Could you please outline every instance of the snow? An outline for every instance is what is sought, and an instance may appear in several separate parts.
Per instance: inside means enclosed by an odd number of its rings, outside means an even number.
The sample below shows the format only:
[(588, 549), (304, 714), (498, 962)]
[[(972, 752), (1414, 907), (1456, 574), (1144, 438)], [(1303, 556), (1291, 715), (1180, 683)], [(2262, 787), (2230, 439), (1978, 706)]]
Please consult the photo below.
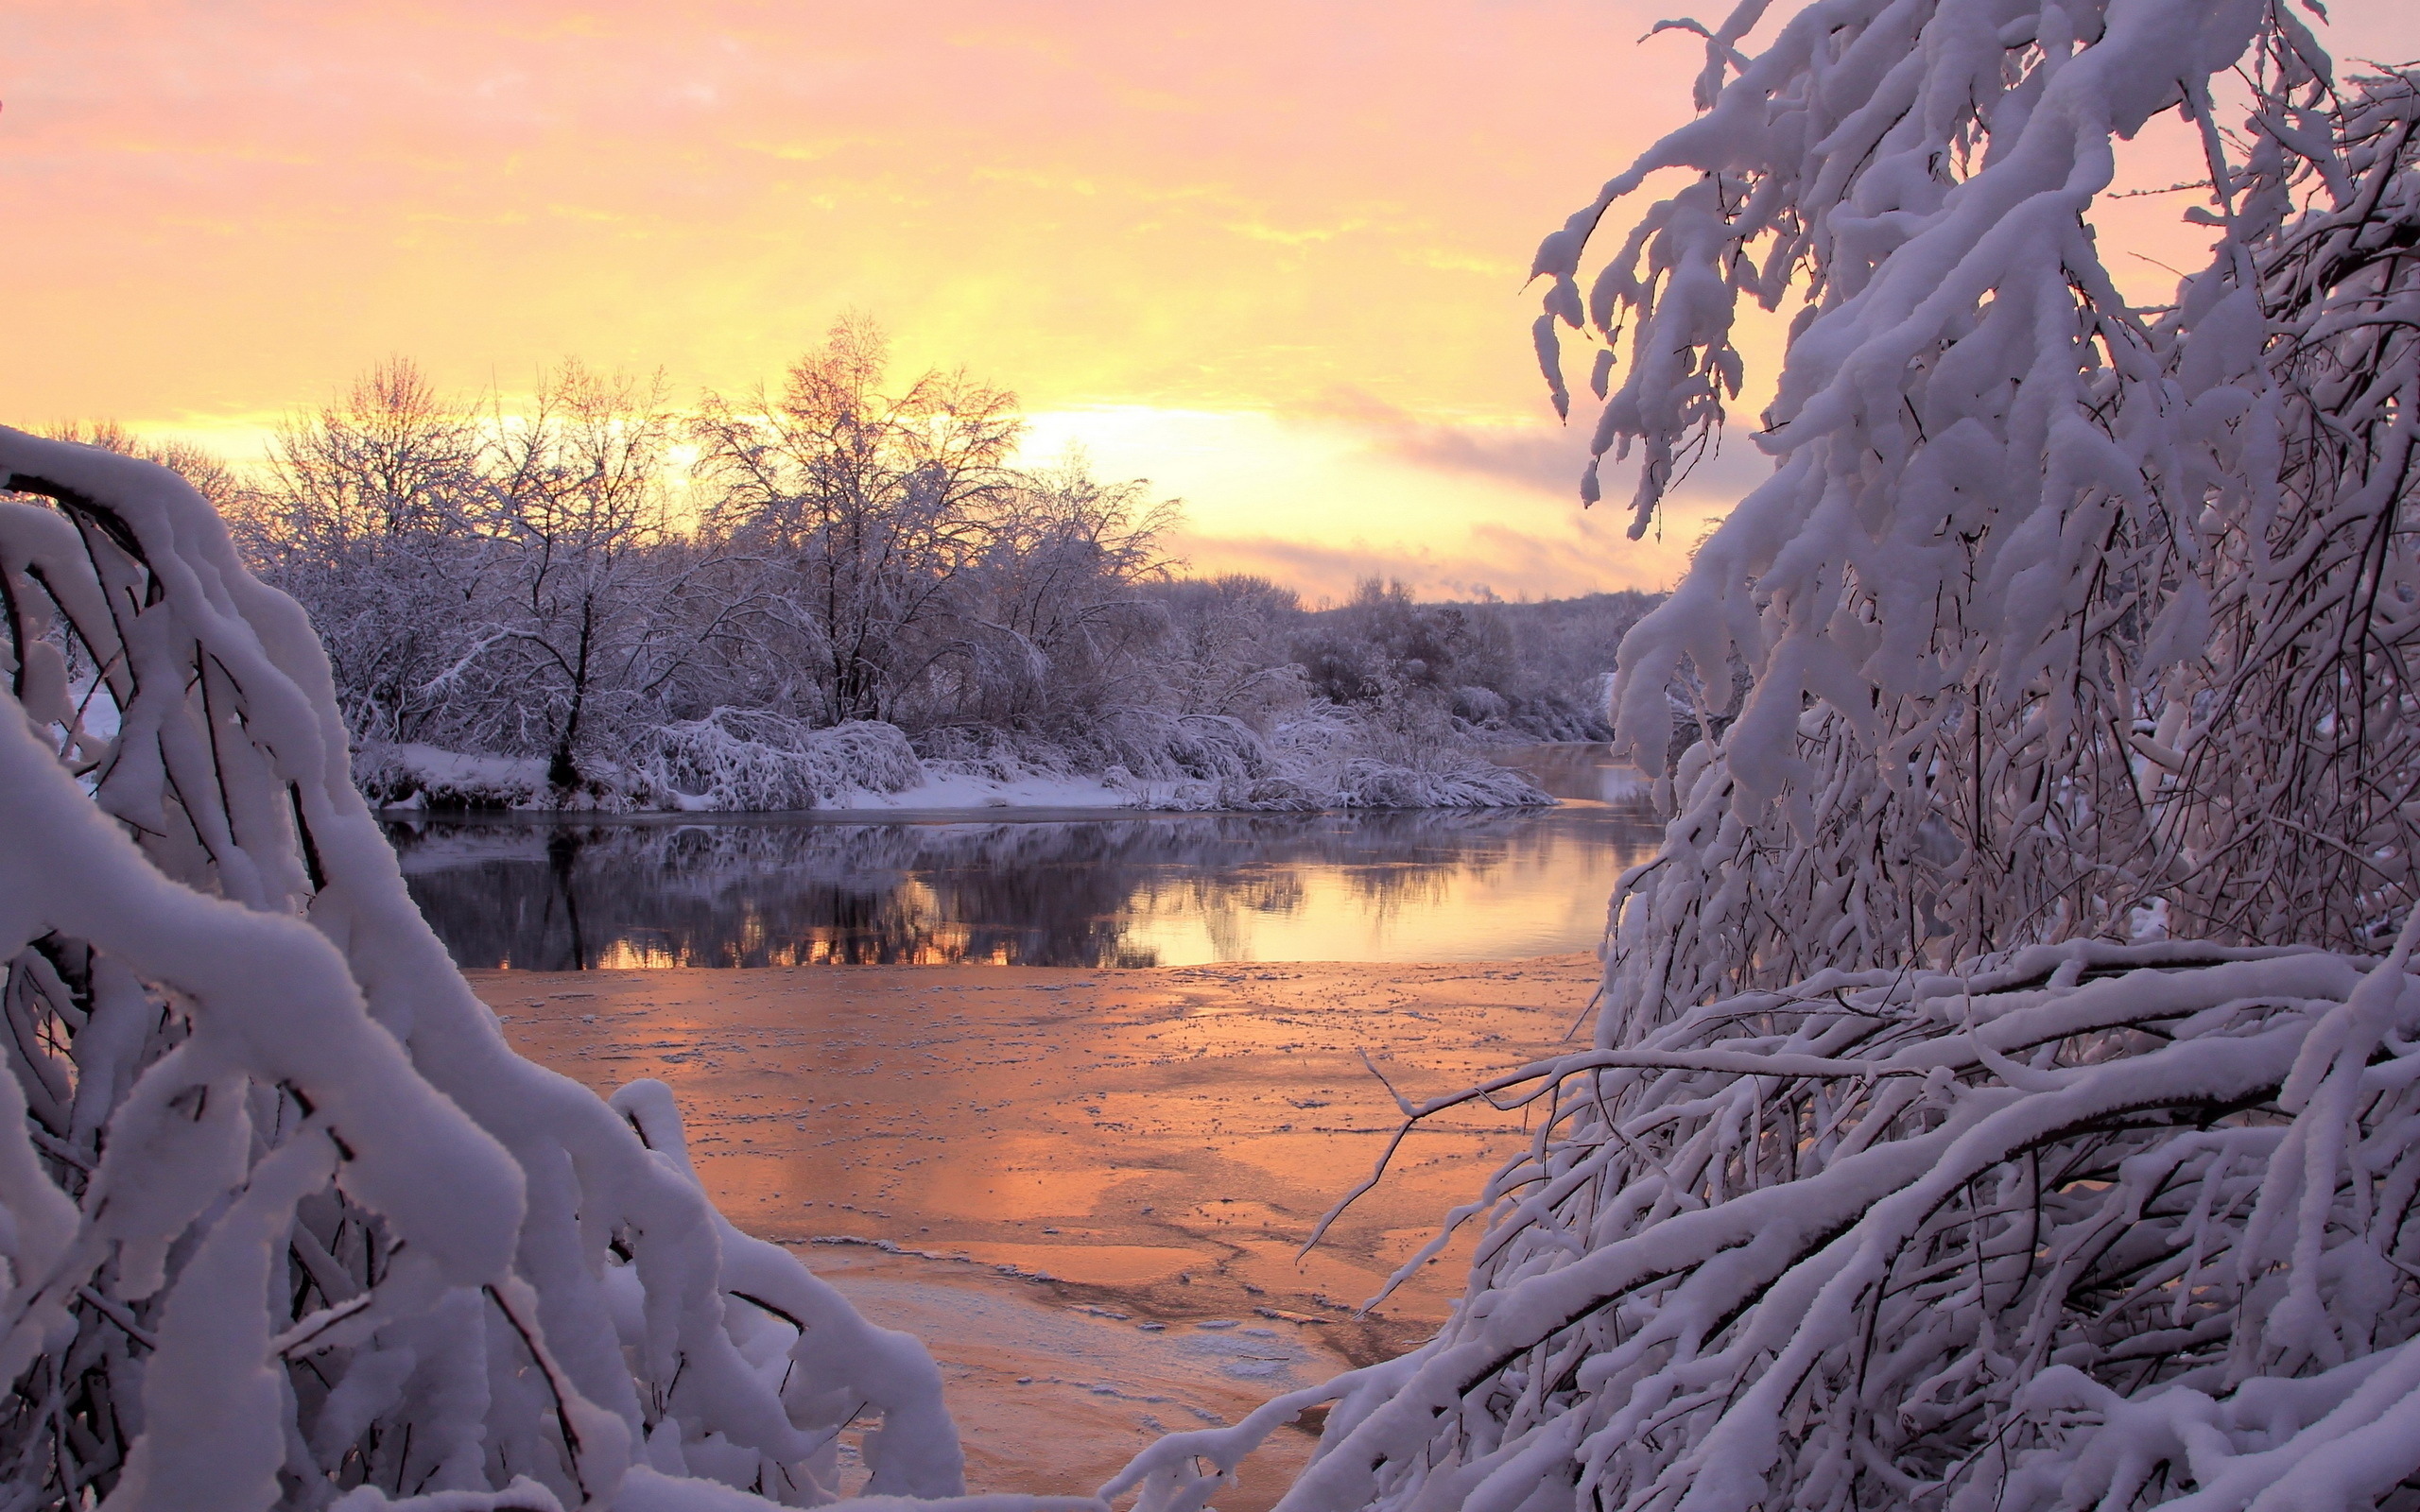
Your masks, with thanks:
[(388, 744), (365, 744), (355, 759), (355, 769), (364, 791), (406, 795), (390, 806), (452, 806), (523, 809), (539, 807), (547, 793), (546, 763), (541, 759), (459, 753), (419, 743)]
[(862, 788), (852, 788), (828, 806), (843, 810), (950, 812), (999, 808), (1053, 810), (1130, 809), (1136, 807), (1134, 793), (1100, 780), (1077, 777), (1029, 776), (1005, 781), (966, 773), (927, 772), (918, 784), (890, 793), (871, 793)]

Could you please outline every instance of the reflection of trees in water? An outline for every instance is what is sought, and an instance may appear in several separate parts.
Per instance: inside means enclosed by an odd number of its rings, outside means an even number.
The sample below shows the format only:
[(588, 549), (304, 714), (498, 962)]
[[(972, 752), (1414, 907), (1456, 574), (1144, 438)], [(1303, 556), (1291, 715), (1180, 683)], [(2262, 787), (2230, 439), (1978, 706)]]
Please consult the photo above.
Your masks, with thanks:
[(1399, 853), (1364, 859), (1347, 859), (1335, 868), (1334, 875), (1368, 914), (1384, 923), (1413, 908), (1443, 904), (1459, 891), (1483, 882), (1508, 868), (1545, 869), (1564, 846), (1587, 846), (1604, 850), (1623, 833), (1617, 822), (1609, 818), (1596, 824), (1516, 824), (1491, 831), (1458, 835), (1443, 833), (1409, 836)]
[(1612, 761), (1607, 746), (1593, 744), (1559, 743), (1495, 751), (1495, 760), (1522, 771), (1547, 792), (1560, 799), (1618, 803), (1628, 801), (1644, 805), (1647, 776), (1627, 764)]
[[(1426, 825), (1427, 815), (1388, 814), (1333, 818), (1337, 833), (1243, 863), (1235, 870), (1189, 869), (1147, 879), (1130, 898), (1135, 912), (1199, 919), (1215, 954), (1222, 958), (1248, 958), (1255, 918), (1302, 913), (1316, 880), (1351, 896), (1363, 913), (1384, 927), (1410, 909), (1446, 902), (1458, 890), (1484, 881), (1510, 858), (1541, 856), (1552, 845), (1537, 824), (1496, 818), (1482, 826)], [(1564, 844), (1577, 838), (1564, 828)]]
[(1306, 872), (1332, 869), (1369, 905), (1392, 911), (1557, 843), (1608, 843), (1618, 837), (1611, 826), (1544, 815), (1421, 811), (1339, 815), (1194, 816), (993, 823), (915, 823), (423, 820), (390, 824), (414, 898), (461, 963), (547, 970), (631, 964), (722, 966), (958, 962), (1095, 966), (1152, 964), (1123, 942), (1130, 915), (1184, 912), (1202, 918), (1224, 951), (1242, 943), (1253, 916), (1295, 914), (1305, 905)]

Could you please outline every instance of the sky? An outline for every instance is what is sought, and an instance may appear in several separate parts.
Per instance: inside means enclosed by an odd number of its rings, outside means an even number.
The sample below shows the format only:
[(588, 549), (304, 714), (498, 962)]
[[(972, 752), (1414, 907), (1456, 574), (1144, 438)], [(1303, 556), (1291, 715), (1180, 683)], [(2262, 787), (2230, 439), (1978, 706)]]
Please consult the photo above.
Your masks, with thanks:
[[(679, 392), (741, 394), (778, 376), (844, 312), (867, 313), (892, 333), (902, 372), (957, 365), (1022, 397), (1035, 461), (1081, 445), (1098, 471), (1184, 500), (1179, 551), (1196, 571), (1256, 571), (1322, 598), (1387, 574), (1428, 595), (1546, 596), (1670, 583), (1697, 532), (1763, 470), (1742, 429), (1678, 500), (1662, 540), (1628, 542), (1616, 508), (1578, 507), (1585, 426), (1557, 427), (1529, 350), (1526, 267), (1538, 240), (1658, 133), (1685, 120), (1699, 50), (1677, 33), (1641, 40), (1671, 0), (1153, 0), (540, 4), (401, 0), (15, 0), (0, 9), (0, 272), (12, 360), (0, 366), (0, 420), (28, 426), (103, 418), (252, 456), (280, 417), (326, 401), (376, 360), (406, 354), (455, 394), (516, 393), (561, 357), (666, 373)], [(2420, 55), (2408, 0), (2343, 0), (2328, 39), (2345, 58)], [(2119, 211), (2142, 248), (2189, 256), (2163, 198)], [(2193, 175), (2176, 142), (2131, 150), (2129, 180), (2149, 187)]]

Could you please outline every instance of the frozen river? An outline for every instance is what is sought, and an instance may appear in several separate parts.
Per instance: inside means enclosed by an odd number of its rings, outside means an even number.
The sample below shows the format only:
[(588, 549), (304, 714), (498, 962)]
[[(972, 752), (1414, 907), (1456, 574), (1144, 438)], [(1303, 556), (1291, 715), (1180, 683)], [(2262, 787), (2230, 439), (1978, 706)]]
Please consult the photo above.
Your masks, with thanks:
[(1162, 815), (998, 811), (917, 815), (678, 816), (620, 818), (436, 817), (389, 823), (412, 893), (460, 965), (537, 970), (956, 962), (1081, 967), (1175, 966), (1224, 961), (1442, 961), (1523, 957), (1593, 949), (1602, 930), (1605, 902), (1621, 868), (1651, 851), (1659, 831), (1629, 769), (1612, 766), (1599, 747), (1562, 746), (1504, 752), (1564, 802), (1558, 809), (1508, 812), (1377, 811), (1304, 815)]

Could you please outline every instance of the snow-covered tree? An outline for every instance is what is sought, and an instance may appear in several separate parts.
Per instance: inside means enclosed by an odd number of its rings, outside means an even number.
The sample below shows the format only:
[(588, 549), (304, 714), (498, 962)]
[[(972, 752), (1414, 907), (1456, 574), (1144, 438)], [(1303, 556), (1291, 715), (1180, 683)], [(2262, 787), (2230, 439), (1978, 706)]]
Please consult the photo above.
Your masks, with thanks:
[(711, 561), (673, 526), (666, 487), (666, 455), (679, 432), (661, 376), (645, 382), (569, 362), (542, 380), (527, 412), (493, 421), (475, 521), (491, 558), (485, 594), (469, 610), (474, 644), (459, 661), (428, 684), (436, 696), (490, 706), (491, 741), (504, 748), (544, 750), (551, 787), (570, 790), (581, 781), (581, 759), (599, 747), (617, 751), (648, 726), (680, 678), (727, 637), (732, 605), (716, 601), (704, 578)]
[(288, 421), (275, 436), (261, 485), (239, 491), (231, 517), (249, 560), (266, 578), (304, 604), (332, 666), (341, 711), (357, 740), (396, 742), (460, 740), (461, 691), (440, 680), (477, 646), (477, 606), (485, 593), (491, 552), (474, 522), (480, 491), (481, 437), (472, 416), (445, 403), (415, 366), (399, 358), (374, 366), (334, 403)]
[[(1564, 330), (1597, 332), (1598, 453), (1638, 457), (1640, 528), (1744, 384), (1731, 334), (1738, 301), (1804, 299), (1762, 432), (1775, 470), (1705, 541), (1681, 588), (1625, 639), (1613, 697), (1619, 743), (1661, 777), (1668, 840), (1617, 891), (1595, 1044), (1406, 1111), (1407, 1124), (1479, 1096), (1530, 1111), (1534, 1143), (1453, 1221), (1484, 1220), (1468, 1295), (1424, 1350), (1337, 1383), (1320, 1456), (1282, 1504), (1288, 1509), (1770, 1509), (2336, 1508), (2420, 1505), (2420, 1005), (2411, 850), (2420, 837), (2413, 429), (2420, 394), (2420, 91), (2404, 72), (2342, 81), (2287, 0), (1811, 0), (1749, 56), (1764, 0), (1748, 0), (1704, 38), (1699, 119), (1663, 139), (1541, 248), (1539, 348), (1559, 403)], [(2087, 213), (2114, 177), (2114, 144), (2169, 112), (2204, 146), (2212, 258), (2164, 309), (2131, 309), (2102, 266)], [(1581, 263), (1610, 207), (1667, 167), (1694, 177), (1639, 218), (1583, 295)]]
[(1300, 667), (1290, 657), (1287, 635), (1303, 615), (1298, 596), (1291, 591), (1255, 575), (1227, 574), (1206, 578), (1180, 579), (1157, 586), (1151, 593), (1168, 629), (1158, 650), (1169, 705), (1178, 713), (1229, 714), (1264, 729), (1276, 711), (1300, 706), (1306, 695)]
[(980, 554), (955, 586), (948, 608), (946, 650), (940, 660), (933, 704), (919, 712), (923, 718), (1068, 732), (1095, 722), (1109, 709), (1155, 701), (1165, 679), (1156, 657), (1167, 625), (1145, 593), (1168, 571), (1159, 541), (1177, 519), (1173, 503), (1150, 501), (1146, 480), (1108, 484), (1093, 476), (1083, 453), (1073, 450), (1054, 466), (1022, 473), (1002, 495)]
[[(1644, 1014), (1828, 967), (1951, 960), (2038, 940), (2118, 931), (2140, 910), (2179, 933), (2253, 943), (2382, 944), (2411, 894), (2412, 596), (2410, 333), (2388, 315), (2410, 284), (2411, 82), (2390, 77), (2339, 94), (2316, 43), (2285, 5), (2125, 2), (2097, 6), (1808, 6), (1753, 60), (1733, 50), (1762, 7), (1746, 6), (1710, 38), (1704, 115), (1662, 142), (1540, 249), (1552, 290), (1539, 343), (1583, 318), (1600, 332), (1599, 449), (1642, 454), (1634, 528), (1651, 519), (1678, 457), (1706, 443), (1741, 375), (1729, 337), (1736, 300), (1804, 292), (1775, 404), (1757, 438), (1777, 467), (1704, 543), (1682, 587), (1625, 641), (1614, 698), (1620, 744), (1657, 770), (1670, 748), (1675, 682), (1745, 699), (1688, 713), (1702, 739), (1671, 776), (1672, 843), (1623, 888), (1625, 1012)], [(2177, 112), (2206, 145), (2218, 249), (2166, 310), (2130, 309), (2103, 268), (2084, 213), (2114, 173), (2112, 138)], [(1575, 276), (1587, 236), (1612, 201), (1664, 166), (1700, 167), (1701, 178), (1647, 213), (1581, 301)], [(2215, 116), (2208, 81), (2242, 59), (2258, 94), (2253, 121), (2231, 142)], [(1611, 359), (1625, 330), (1632, 362), (1616, 388)]]

